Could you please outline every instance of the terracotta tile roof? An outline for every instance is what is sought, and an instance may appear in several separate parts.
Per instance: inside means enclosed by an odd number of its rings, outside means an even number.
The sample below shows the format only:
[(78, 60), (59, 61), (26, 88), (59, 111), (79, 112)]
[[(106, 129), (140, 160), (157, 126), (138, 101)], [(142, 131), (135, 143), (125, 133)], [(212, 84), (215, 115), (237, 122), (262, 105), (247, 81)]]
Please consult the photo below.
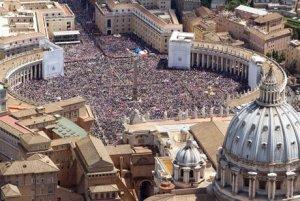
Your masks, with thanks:
[(30, 32), (26, 33), (18, 34), (17, 35), (5, 37), (0, 37), (0, 44), (7, 44), (19, 41), (26, 40), (28, 39), (37, 37), (38, 38), (42, 38), (46, 37), (41, 33), (37, 32)]
[[(219, 147), (222, 146), (224, 138), (224, 131), (225, 130), (220, 127), (218, 127), (214, 121), (211, 121), (207, 122), (201, 122), (195, 125), (191, 126), (190, 131), (193, 134), (194, 138), (212, 163), (215, 169), (217, 166), (217, 160), (216, 155)], [(227, 126), (230, 122), (226, 122)], [(222, 125), (222, 122), (218, 122), (221, 123)]]
[(278, 13), (269, 13), (269, 14), (257, 17), (254, 21), (257, 23), (263, 23), (274, 20), (278, 20), (284, 17)]
[(90, 186), (89, 189), (89, 191), (92, 193), (109, 192), (117, 192), (119, 191), (119, 187), (118, 189), (117, 185), (113, 184), (110, 185), (106, 185)]
[(63, 138), (51, 140), (51, 147), (53, 147), (61, 145), (74, 143), (80, 139), (81, 139), (80, 137), (76, 136), (77, 137), (73, 137)]
[(17, 119), (14, 118), (8, 115), (5, 115), (0, 117), (0, 121), (7, 125), (7, 128), (11, 127), (10, 130), (17, 130), (18, 132), (18, 134), (23, 133), (28, 133), (31, 131), (26, 128), (17, 124)]
[(85, 103), (85, 99), (83, 97), (79, 96), (72, 98), (64, 100), (62, 100), (54, 103), (57, 104), (59, 106), (63, 107), (75, 104), (81, 103)]
[(11, 184), (7, 184), (1, 187), (1, 194), (2, 194), (4, 198), (9, 198), (20, 197), (21, 195), (21, 194), (17, 186)]
[(128, 154), (132, 154), (133, 152), (133, 151), (130, 145), (128, 144), (124, 144), (122, 145), (115, 145), (117, 146), (110, 145), (105, 147), (109, 155), (117, 155)]
[(60, 170), (59, 169), (52, 161), (48, 156), (44, 156), (43, 158), (39, 157), (37, 157), (33, 155), (33, 156), (28, 158), (27, 160), (21, 161), (8, 162), (0, 163), (0, 175), (7, 176), (11, 175), (32, 174), (48, 173), (53, 172), (57, 172)]
[(50, 138), (42, 131), (37, 132), (39, 133), (29, 133), (21, 135), (21, 137), (20, 137), (22, 140), (23, 141), (28, 145), (32, 145), (44, 143), (49, 143), (50, 145)]
[[(114, 170), (113, 163), (106, 149), (101, 140), (93, 136), (89, 135), (81, 139), (76, 142), (77, 149), (79, 153), (85, 169), (90, 172), (91, 172), (95, 171), (95, 167), (98, 166), (102, 166), (103, 170), (108, 171), (112, 171)], [(99, 170), (100, 172), (100, 169), (96, 170), (98, 171)]]
[(52, 115), (43, 115), (41, 116), (33, 117), (22, 120), (21, 120), (17, 123), (20, 124), (20, 125), (28, 127), (29, 126), (38, 124), (48, 122), (54, 121), (53, 122), (57, 119)]
[(28, 109), (20, 110), (16, 112), (14, 112), (13, 111), (12, 116), (18, 119), (25, 117), (36, 115), (37, 113), (35, 109), (36, 108), (30, 108)]

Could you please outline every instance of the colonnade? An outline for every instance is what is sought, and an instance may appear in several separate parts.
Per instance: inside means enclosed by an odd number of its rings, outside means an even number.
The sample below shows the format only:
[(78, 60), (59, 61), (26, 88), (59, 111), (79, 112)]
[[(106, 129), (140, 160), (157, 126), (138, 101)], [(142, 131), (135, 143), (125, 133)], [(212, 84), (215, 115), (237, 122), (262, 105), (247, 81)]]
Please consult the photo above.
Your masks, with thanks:
[(13, 87), (17, 85), (19, 83), (23, 83), (23, 82), (35, 79), (41, 79), (42, 77), (42, 63), (40, 62), (34, 62), (36, 63), (28, 64), (26, 66), (19, 68), (16, 70), (9, 76), (8, 81), (9, 86)]
[(249, 61), (245, 58), (234, 56), (232, 56), (228, 54), (223, 54), (220, 52), (203, 50), (199, 49), (194, 49), (196, 50), (192, 50), (191, 57), (191, 65), (192, 67), (196, 67), (210, 69), (220, 72), (225, 72), (231, 74), (238, 75), (240, 78), (247, 79), (248, 75)]
[[(288, 199), (293, 198), (294, 194), (294, 187), (295, 183), (294, 181), (296, 178), (296, 172), (288, 171), (284, 177), (282, 176), (279, 177), (277, 174), (272, 172), (267, 174), (266, 176), (259, 176), (257, 172), (253, 172), (251, 171), (247, 173), (240, 172), (240, 170), (234, 167), (229, 168), (227, 164), (223, 163), (219, 169), (220, 174), (219, 177), (220, 181), (219, 182), (221, 188), (226, 188), (227, 184), (231, 187), (231, 193), (236, 196), (239, 192), (244, 191), (248, 191), (248, 196), (249, 200), (254, 200), (257, 193), (267, 196), (267, 200), (275, 200), (276, 196), (280, 196), (284, 195)], [(230, 177), (226, 177), (229, 173)], [(285, 182), (285, 185), (282, 184)], [(285, 189), (282, 188), (285, 186)], [(242, 181), (239, 180), (242, 179)], [(259, 183), (262, 182), (262, 184)]]

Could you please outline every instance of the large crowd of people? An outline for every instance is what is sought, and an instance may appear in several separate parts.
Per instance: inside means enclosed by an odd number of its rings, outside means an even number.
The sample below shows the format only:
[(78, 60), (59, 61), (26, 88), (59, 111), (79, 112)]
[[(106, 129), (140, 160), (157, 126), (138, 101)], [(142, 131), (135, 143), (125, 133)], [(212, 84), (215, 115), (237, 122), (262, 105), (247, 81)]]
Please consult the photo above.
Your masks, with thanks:
[[(162, 68), (161, 64), (165, 57), (154, 52), (141, 41), (135, 37), (127, 35), (115, 36), (94, 36), (95, 31), (94, 27), (80, 19), (84, 14), (73, 5), (73, 9), (77, 15), (77, 20), (82, 23), (79, 26), (81, 34), (81, 43), (77, 45), (69, 45), (63, 46), (65, 53), (65, 76), (54, 78), (50, 80), (34, 80), (21, 84), (13, 90), (24, 98), (28, 98), (41, 104), (55, 100), (59, 97), (65, 99), (77, 96), (83, 96), (91, 106), (97, 118), (97, 123), (95, 127), (94, 133), (109, 144), (118, 142), (124, 129), (122, 123), (125, 116), (129, 116), (134, 109), (138, 109), (142, 114), (149, 113), (151, 118), (162, 118), (166, 110), (169, 117), (175, 117), (179, 110), (185, 111), (204, 107), (208, 109), (212, 107), (219, 108), (223, 105), (226, 98), (226, 94), (231, 94), (242, 91), (246, 89), (246, 84), (243, 82), (227, 75), (195, 69), (189, 71), (173, 70)], [(138, 58), (137, 67), (135, 70), (131, 57), (132, 53), (127, 49), (131, 50), (138, 47), (142, 49), (146, 48), (153, 53), (145, 57)], [(137, 100), (133, 100), (133, 88), (137, 88)]]
[[(129, 116), (133, 109), (139, 109), (141, 113), (145, 113), (149, 112), (152, 118), (162, 118), (165, 111), (167, 111), (169, 116), (173, 117), (177, 115), (179, 110), (184, 111), (195, 107), (202, 108), (204, 105), (207, 109), (211, 107), (219, 108), (224, 102), (226, 94), (231, 94), (246, 89), (244, 84), (232, 78), (217, 73), (198, 70), (184, 71), (176, 70), (156, 69), (161, 57), (151, 56), (138, 60), (137, 71), (136, 73), (130, 58), (112, 59), (101, 55), (96, 59), (91, 59), (82, 57), (83, 61), (70, 62), (65, 64), (65, 76), (56, 78), (49, 80), (36, 80), (19, 85), (15, 90), (18, 93), (23, 97), (30, 98), (39, 103), (45, 103), (51, 101), (55, 101), (58, 97), (64, 99), (80, 95), (85, 97), (94, 110), (102, 127), (105, 134), (109, 136), (108, 138), (113, 141), (115, 137), (123, 131), (122, 124), (122, 120), (125, 115)], [(137, 75), (136, 81), (137, 95), (138, 101), (133, 101), (134, 76)]]

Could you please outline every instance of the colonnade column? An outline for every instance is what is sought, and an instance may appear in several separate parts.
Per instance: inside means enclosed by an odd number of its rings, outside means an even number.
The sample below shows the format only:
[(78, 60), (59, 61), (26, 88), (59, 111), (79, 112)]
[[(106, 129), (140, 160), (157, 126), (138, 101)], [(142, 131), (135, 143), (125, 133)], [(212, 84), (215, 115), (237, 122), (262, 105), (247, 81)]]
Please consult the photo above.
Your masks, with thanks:
[(221, 69), (220, 67), (221, 71), (222, 73), (224, 69), (224, 59), (225, 58), (221, 57)]
[(173, 164), (174, 172), (174, 179), (177, 181), (179, 178), (179, 166), (175, 164)]
[(42, 78), (42, 64), (39, 64), (39, 78)]
[(193, 66), (194, 66), (194, 52), (193, 54), (192, 52), (191, 56), (190, 60), (191, 58), (190, 65)]
[(237, 72), (238, 76), (241, 76), (241, 72), (242, 74), (241, 70), (241, 66), (242, 66), (240, 62), (238, 60), (237, 65)]
[(206, 55), (206, 68), (209, 68), (209, 55)]
[(217, 56), (216, 55), (212, 55), (213, 60), (212, 69), (215, 70), (217, 69)]
[(200, 168), (202, 167), (198, 166), (194, 168), (194, 174), (195, 182), (200, 182), (201, 175), (200, 170)]
[(275, 173), (268, 173), (268, 198), (270, 200), (274, 200), (275, 196), (276, 186), (276, 180), (277, 174)]
[(286, 177), (287, 175), (286, 182), (287, 186), (286, 193), (286, 197), (288, 198), (292, 198), (294, 193), (294, 180), (296, 175), (295, 172), (289, 171), (290, 172), (286, 172)]
[(34, 79), (33, 70), (34, 66), (31, 66), (30, 69), (30, 78), (31, 80)]
[(231, 171), (232, 171), (231, 173), (232, 179), (231, 184), (232, 188), (232, 192), (234, 195), (238, 193), (238, 178), (239, 170), (235, 168), (232, 168)]
[(220, 173), (221, 181), (221, 186), (224, 187), (225, 187), (226, 183), (226, 174), (227, 164), (224, 162), (221, 163), (221, 169), (220, 167), (221, 171), (221, 175)]
[(37, 65), (35, 65), (34, 68), (34, 78), (37, 79)]
[(185, 183), (189, 183), (189, 178), (190, 168), (185, 167), (183, 168), (182, 168), (184, 173), (183, 176), (183, 182)]
[(199, 64), (199, 53), (196, 53), (196, 65), (198, 68)]
[(255, 172), (248, 172), (249, 180), (249, 200), (253, 200), (255, 198), (256, 190), (256, 179), (257, 173)]

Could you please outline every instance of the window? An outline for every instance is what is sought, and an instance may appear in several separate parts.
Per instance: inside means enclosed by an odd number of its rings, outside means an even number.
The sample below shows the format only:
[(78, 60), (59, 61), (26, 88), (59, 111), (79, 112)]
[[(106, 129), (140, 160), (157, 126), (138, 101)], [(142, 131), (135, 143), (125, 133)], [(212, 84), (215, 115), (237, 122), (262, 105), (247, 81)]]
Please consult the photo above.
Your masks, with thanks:
[(110, 28), (111, 26), (111, 19), (108, 19), (107, 22), (107, 27)]
[(194, 177), (193, 170), (190, 170), (189, 175), (190, 178), (193, 178)]
[(281, 182), (280, 181), (276, 181), (276, 190), (280, 190), (281, 188)]
[(53, 193), (53, 186), (52, 185), (48, 187), (48, 193)]
[(181, 169), (180, 172), (180, 176), (183, 177), (184, 173), (183, 169)]
[(244, 187), (249, 187), (249, 178), (244, 178)]
[(266, 188), (266, 181), (259, 181), (259, 189), (261, 190), (265, 190)]

